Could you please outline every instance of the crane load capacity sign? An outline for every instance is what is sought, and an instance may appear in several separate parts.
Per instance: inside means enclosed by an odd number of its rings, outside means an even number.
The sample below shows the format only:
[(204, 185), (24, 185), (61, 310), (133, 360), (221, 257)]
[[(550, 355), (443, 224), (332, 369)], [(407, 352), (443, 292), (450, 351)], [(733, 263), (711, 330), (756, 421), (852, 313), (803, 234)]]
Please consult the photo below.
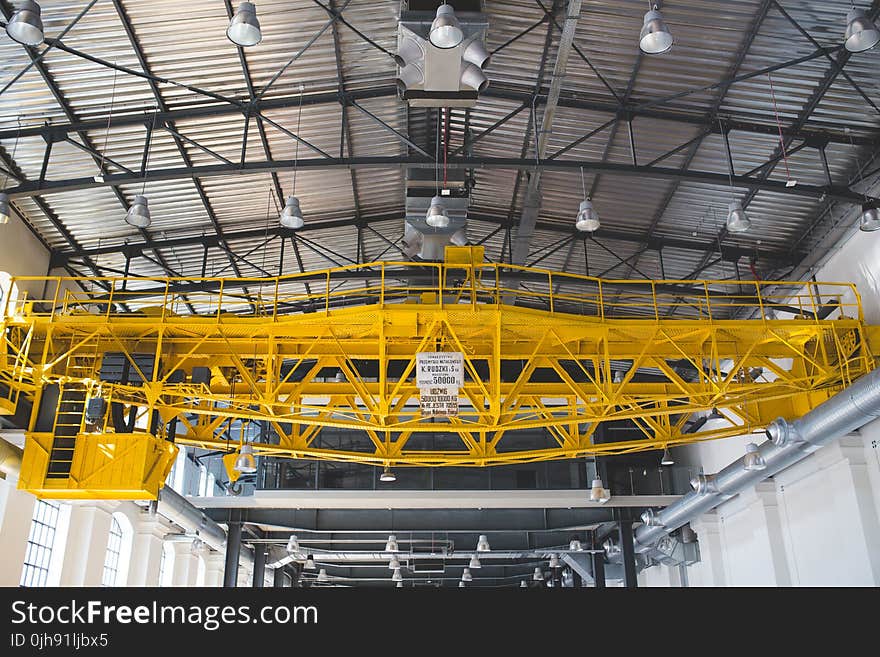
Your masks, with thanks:
[(420, 407), (422, 417), (444, 417), (457, 416), (459, 411), (458, 394), (458, 387), (440, 387), (420, 388)]
[(417, 387), (421, 389), (435, 387), (451, 387), (460, 388), (463, 384), (463, 354), (459, 352), (424, 352), (417, 354)]
[(459, 389), (463, 384), (463, 354), (459, 352), (425, 352), (417, 354), (417, 386), (420, 392), (420, 405), (422, 417), (444, 417), (457, 416), (459, 411), (458, 395)]

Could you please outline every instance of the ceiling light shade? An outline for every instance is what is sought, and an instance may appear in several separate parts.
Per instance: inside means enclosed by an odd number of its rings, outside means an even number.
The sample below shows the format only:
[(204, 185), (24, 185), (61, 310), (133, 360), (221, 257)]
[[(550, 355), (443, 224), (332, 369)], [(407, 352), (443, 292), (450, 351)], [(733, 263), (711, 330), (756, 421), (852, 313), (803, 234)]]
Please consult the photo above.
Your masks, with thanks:
[(401, 566), (399, 560), (397, 556), (393, 556), (389, 562), (389, 569), (394, 570), (399, 570)]
[(521, 579), (520, 588), (528, 588), (528, 585), (526, 581)]
[(397, 543), (396, 535), (389, 535), (388, 539), (386, 543), (385, 550), (387, 552), (395, 552), (399, 551), (398, 541)]
[(408, 37), (403, 39), (395, 57), (399, 70), (397, 75), (396, 82), (402, 93), (410, 86), (422, 84), (424, 80), (424, 62), (425, 54), (423, 48), (416, 39)]
[(149, 211), (147, 197), (138, 194), (135, 198), (126, 215), (125, 220), (128, 224), (138, 228), (148, 228), (151, 224), (151, 216)]
[(586, 199), (580, 203), (578, 214), (576, 218), (576, 227), (579, 231), (586, 232), (595, 232), (600, 226), (599, 216), (590, 199)]
[(234, 464), (234, 470), (243, 474), (248, 474), (255, 473), (257, 469), (252, 445), (249, 443), (245, 443), (242, 447), (240, 452)]
[(866, 232), (872, 232), (880, 229), (880, 210), (878, 210), (878, 202), (875, 200), (862, 204), (862, 212), (860, 218), (860, 230)]
[(291, 553), (299, 551), (299, 544), (297, 536), (294, 534), (292, 534), (289, 539), (286, 548), (287, 552)]
[(544, 579), (543, 574), (540, 568), (541, 567), (536, 567), (535, 569), (532, 577), (533, 581), (541, 581)]
[(384, 469), (379, 478), (380, 482), (390, 483), (396, 481), (396, 476), (392, 470), (386, 465)]
[(470, 560), (468, 567), (474, 569), (476, 569), (481, 568), (481, 564), (477, 555), (473, 555)]
[(467, 567), (463, 569), (462, 579), (461, 577), (462, 582), (471, 582), (473, 579), (472, 575), (469, 568)]
[(597, 478), (592, 481), (590, 496), (590, 501), (601, 502), (608, 496), (610, 496), (604, 487), (601, 478)]
[(463, 60), (474, 64), (482, 69), (490, 63), (491, 55), (486, 49), (484, 43), (478, 39), (474, 39), (466, 47), (462, 56)]
[(262, 35), (260, 25), (256, 15), (256, 9), (254, 4), (249, 2), (242, 2), (230, 21), (226, 34), (230, 41), (239, 46), (246, 47), (258, 44), (262, 39)]
[(343, 383), (346, 381), (344, 373), (340, 370), (335, 374), (334, 381), (337, 383)]
[(395, 568), (393, 572), (392, 579), (392, 581), (399, 582), (401, 582), (403, 579), (400, 569), (401, 568)]
[(36, 46), (43, 42), (44, 32), (41, 16), (41, 7), (35, 2), (27, 0), (13, 13), (6, 27), (6, 31), (10, 38), (23, 45)]
[(549, 561), (549, 567), (552, 568), (558, 568), (559, 566), (559, 561), (558, 556), (554, 553), (555, 554), (551, 554)]
[(395, 588), (403, 588), (403, 581), (401, 580), (402, 581), (398, 581), (395, 586), (397, 587)]
[(289, 196), (280, 216), (280, 222), (282, 226), (292, 229), (299, 229), (303, 227), (304, 222), (298, 198), (294, 196)]
[(459, 581), (458, 586), (460, 588), (465, 588), (466, 586), (464, 581)]
[(644, 17), (643, 26), (640, 35), (639, 47), (645, 54), (660, 54), (669, 50), (673, 44), (673, 37), (663, 19), (661, 12), (657, 10), (655, 5), (655, 8), (647, 12)]
[(441, 196), (434, 196), (431, 201), (430, 205), (426, 214), (426, 222), (429, 226), (437, 228), (446, 228), (449, 224), (449, 218), (445, 204)]
[(750, 228), (751, 224), (749, 219), (742, 205), (741, 201), (737, 200), (730, 203), (728, 207), (729, 209), (726, 225), (728, 232), (735, 233), (745, 232)]
[(575, 538), (570, 541), (569, 548), (570, 551), (583, 551), (582, 543), (579, 539)]
[(489, 552), (490, 548), (488, 540), (486, 535), (479, 535), (478, 541), (477, 548), (476, 548), (478, 552)]
[(328, 576), (325, 568), (321, 568), (318, 573), (317, 580), (319, 582), (328, 582), (329, 580), (329, 576)]
[(663, 466), (669, 466), (674, 465), (674, 460), (669, 453), (668, 448), (665, 448), (660, 463)]
[(8, 223), (11, 215), (11, 212), (8, 195), (6, 193), (0, 192), (0, 225)]
[(437, 8), (436, 16), (431, 26), (429, 36), (430, 41), (435, 47), (446, 49), (455, 47), (459, 45), (463, 39), (463, 34), (458, 20), (455, 15), (454, 8), (446, 3)]
[(766, 469), (766, 463), (763, 457), (760, 453), (758, 446), (754, 443), (749, 443), (746, 447), (746, 453), (744, 457), (744, 469), (748, 471), (758, 471)]
[(865, 11), (859, 8), (854, 7), (848, 12), (847, 19), (847, 24), (845, 34), (845, 49), (851, 52), (862, 52), (872, 48), (880, 41), (880, 31), (874, 23), (866, 16)]
[(304, 564), (304, 570), (315, 570), (316, 567), (313, 555), (309, 554)]

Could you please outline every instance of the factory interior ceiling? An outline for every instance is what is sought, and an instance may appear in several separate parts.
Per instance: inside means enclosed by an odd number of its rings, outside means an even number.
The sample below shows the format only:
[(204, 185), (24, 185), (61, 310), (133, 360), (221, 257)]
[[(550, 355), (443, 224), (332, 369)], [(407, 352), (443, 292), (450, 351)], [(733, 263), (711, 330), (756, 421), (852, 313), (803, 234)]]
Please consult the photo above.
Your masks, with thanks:
[[(644, 12), (652, 6), (640, 0), (496, 0), (451, 2), (457, 11), (480, 10), (487, 21), (485, 83), (466, 101), (439, 108), (409, 100), (400, 81), (400, 11), (436, 9), (437, 3), (348, 0), (264, 0), (256, 4), (262, 39), (244, 48), (227, 39), (227, 25), (239, 9), (232, 1), (108, 0), (75, 3), (46, 0), (40, 3), (46, 38), (38, 47), (0, 38), (0, 175), (13, 208), (51, 255), (51, 272), (86, 279), (130, 277), (129, 290), (155, 290), (155, 280), (177, 279), (180, 286), (215, 277), (242, 291), (241, 313), (257, 309), (254, 280), (347, 268), (338, 285), (353, 303), (376, 281), (378, 261), (418, 264), (425, 259), (408, 243), (409, 191), (453, 189), (449, 198), (466, 198), (466, 225), (456, 244), (484, 247), (485, 263), (620, 280), (717, 281), (716, 286), (807, 280), (842, 238), (858, 228), (861, 209), (879, 173), (880, 49), (852, 52), (843, 43), (850, 1), (697, 0), (655, 3), (675, 41), (669, 51), (651, 54), (639, 48)], [(382, 510), (312, 509), (282, 508), (233, 509), (246, 524), (245, 543), (283, 545), (292, 528), (319, 555), (337, 584), (390, 582), (382, 545), (393, 531), (408, 547), (414, 584), (450, 581), (432, 561), (467, 557), (484, 534), (505, 565), (484, 564), (482, 582), (494, 586), (520, 585), (554, 548), (564, 553), (575, 538), (588, 550), (602, 525), (629, 518), (627, 504), (559, 509), (549, 502), (512, 509)], [(364, 482), (356, 468), (340, 463), (296, 460), (280, 465), (267, 461), (256, 482), (266, 488), (334, 488), (328, 472), (360, 489), (375, 489), (374, 467)], [(564, 461), (531, 475), (536, 487), (589, 488), (582, 462), (573, 473)], [(430, 467), (396, 489), (504, 488), (504, 478), (438, 483)], [(587, 231), (574, 224), (583, 200), (590, 199), (601, 223)], [(289, 228), (278, 221), (291, 195), (298, 199), (303, 225)], [(150, 221), (137, 226), (125, 219), (140, 196), (148, 198)], [(737, 200), (749, 218), (748, 230), (730, 230), (729, 205)], [(7, 24), (18, 4), (0, 0), (0, 20)], [(863, 7), (869, 20), (880, 16), (880, 0)], [(228, 519), (223, 505), (206, 511), (220, 523)], [(660, 474), (658, 496), (676, 486)], [(185, 297), (177, 313), (200, 313)], [(634, 460), (618, 473), (632, 482)], [(345, 431), (324, 438), (345, 443)], [(645, 369), (643, 382), (661, 373)]]

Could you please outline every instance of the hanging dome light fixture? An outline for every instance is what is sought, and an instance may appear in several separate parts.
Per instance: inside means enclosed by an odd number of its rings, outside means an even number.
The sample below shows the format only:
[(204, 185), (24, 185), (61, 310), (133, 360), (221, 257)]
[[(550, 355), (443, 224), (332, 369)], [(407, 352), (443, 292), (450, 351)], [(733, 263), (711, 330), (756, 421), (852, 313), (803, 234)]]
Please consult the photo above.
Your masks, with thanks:
[(844, 37), (844, 44), (847, 51), (855, 53), (863, 52), (872, 48), (880, 42), (880, 31), (876, 25), (866, 14), (864, 10), (853, 6), (848, 13), (847, 18), (847, 24)]
[(31, 0), (25, 0), (21, 5), (12, 15), (6, 26), (6, 31), (9, 37), (18, 43), (28, 46), (37, 46), (44, 41), (44, 30), (41, 18), (41, 9), (38, 3)]
[(239, 457), (236, 458), (233, 469), (242, 474), (251, 474), (257, 471), (253, 447), (250, 443), (245, 443), (240, 449)]
[(464, 35), (452, 6), (445, 3), (437, 8), (436, 16), (431, 25), (429, 36), (430, 41), (434, 46), (444, 49), (454, 48), (462, 42)]
[(650, 54), (661, 54), (666, 52), (673, 46), (673, 36), (666, 25), (662, 15), (657, 5), (654, 5), (644, 16), (643, 26), (640, 33), (639, 47), (643, 53)]
[(256, 9), (254, 4), (249, 2), (242, 2), (231, 19), (226, 32), (227, 38), (238, 46), (245, 47), (256, 45), (261, 42), (262, 38), (261, 28), (256, 15)]
[[(288, 196), (285, 206), (281, 213), (279, 220), (282, 226), (295, 230), (301, 229), (304, 225), (304, 221), (300, 205), (300, 201), (296, 195), (296, 181), (298, 158), (299, 141), (297, 138), (295, 148), (295, 155), (293, 173), (292, 194)], [(299, 89), (300, 92), (297, 125), (297, 135), (299, 135), (301, 127), (301, 119), (303, 95), (304, 86), (301, 83)]]
[(860, 222), (859, 227), (862, 232), (872, 232), (880, 229), (880, 211), (877, 200), (872, 200), (864, 203), (861, 208)]
[(575, 223), (576, 229), (582, 232), (594, 232), (599, 229), (600, 225), (599, 216), (587, 194), (583, 167), (580, 167), (581, 178), (582, 182), (582, 188), (584, 199), (580, 204)]
[(445, 204), (441, 196), (437, 195), (432, 198), (426, 214), (426, 223), (430, 226), (436, 228), (443, 228), (448, 227), (450, 221)]

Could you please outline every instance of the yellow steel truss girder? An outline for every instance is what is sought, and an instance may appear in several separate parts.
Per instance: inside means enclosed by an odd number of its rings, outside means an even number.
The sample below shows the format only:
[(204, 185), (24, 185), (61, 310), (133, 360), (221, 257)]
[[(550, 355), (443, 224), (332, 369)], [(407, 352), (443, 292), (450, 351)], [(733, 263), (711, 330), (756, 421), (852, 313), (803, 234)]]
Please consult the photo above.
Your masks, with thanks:
[[(147, 383), (139, 386), (102, 382), (101, 393), (117, 402), (159, 411), (164, 419), (180, 418), (180, 443), (218, 448), (234, 440), (227, 419), (270, 422), (281, 441), (257, 449), (290, 457), (438, 465), (487, 465), (646, 449), (757, 430), (776, 417), (801, 414), (873, 367), (879, 329), (863, 325), (857, 292), (847, 284), (806, 283), (783, 299), (768, 297), (759, 284), (722, 295), (715, 289), (731, 283), (687, 280), (694, 294), (658, 294), (664, 282), (608, 281), (535, 270), (522, 272), (548, 276), (544, 292), (504, 286), (499, 269), (486, 265), (429, 265), (437, 283), (396, 288), (385, 280), (387, 263), (371, 263), (383, 273), (380, 287), (356, 288), (366, 299), (347, 307), (332, 308), (330, 303), (354, 292), (350, 286), (336, 293), (329, 282), (338, 270), (327, 271), (324, 292), (312, 294), (296, 276), (252, 282), (253, 287), (273, 292), (259, 297), (255, 315), (236, 314), (249, 307), (241, 295), (220, 292), (187, 299), (208, 305), (204, 315), (179, 315), (172, 311), (183, 299), (171, 291), (173, 281), (163, 280), (140, 314), (118, 311), (113, 301), (94, 293), (79, 297), (57, 279), (50, 299), (8, 307), (3, 319), (5, 347), (0, 379), (16, 392), (34, 396), (44, 383), (78, 380), (96, 386), (104, 353), (120, 351)], [(468, 380), (460, 391), (461, 410), (458, 418), (426, 422), (420, 415), (413, 371), (417, 352), (462, 351)], [(610, 444), (593, 444), (590, 438), (601, 421), (633, 419), (647, 438)], [(322, 427), (365, 431), (372, 451), (345, 452), (321, 443)], [(720, 408), (733, 426), (698, 434), (682, 434), (689, 413)], [(547, 431), (547, 448), (519, 450), (506, 448), (505, 437), (527, 429)], [(439, 432), (460, 437), (458, 450), (425, 450), (422, 437)], [(211, 370), (210, 384), (171, 383), (175, 369), (189, 376), (195, 366)], [(818, 311), (820, 294), (837, 302), (841, 313), (833, 319), (805, 318)], [(805, 313), (795, 320), (764, 319), (765, 308), (782, 305)], [(545, 303), (547, 310), (504, 305), (499, 301), (512, 293)], [(306, 299), (319, 311), (285, 315), (280, 308)], [(594, 283), (596, 291), (553, 293), (565, 282)], [(118, 279), (109, 282), (116, 300), (127, 304), (134, 298)], [(647, 369), (665, 377), (666, 382), (634, 382), (635, 371)], [(761, 309), (760, 319), (729, 319), (727, 311)], [(612, 360), (633, 363), (619, 381), (612, 380)], [(318, 377), (328, 368), (343, 373), (344, 383)], [(672, 310), (694, 310), (691, 317), (668, 316)], [(602, 285), (634, 289), (609, 295)], [(673, 365), (676, 361), (690, 366), (692, 378)], [(153, 363), (152, 377), (140, 369), (143, 362)], [(462, 278), (464, 285), (451, 285), (451, 275)]]

